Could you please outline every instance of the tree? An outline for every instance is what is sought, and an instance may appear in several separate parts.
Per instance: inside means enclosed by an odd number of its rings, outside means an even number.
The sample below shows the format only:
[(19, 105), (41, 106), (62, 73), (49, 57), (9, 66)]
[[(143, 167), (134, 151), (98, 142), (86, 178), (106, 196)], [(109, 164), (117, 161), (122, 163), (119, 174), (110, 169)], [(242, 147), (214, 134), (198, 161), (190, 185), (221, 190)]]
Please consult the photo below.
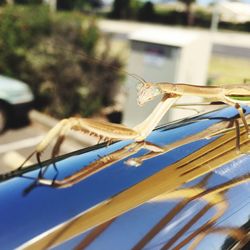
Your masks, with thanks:
[(111, 10), (110, 16), (111, 18), (120, 19), (129, 19), (134, 18), (137, 16), (137, 12), (141, 4), (140, 3), (138, 0), (115, 0), (113, 3), (112, 12)]
[(102, 0), (88, 0), (89, 3), (92, 8), (99, 8), (103, 6), (103, 4)]
[(138, 19), (142, 21), (154, 21), (155, 16), (155, 12), (153, 3), (149, 1), (147, 2), (139, 9), (138, 14)]
[(111, 13), (111, 17), (117, 19), (128, 19), (130, 11), (130, 1), (128, 0), (115, 0), (113, 3), (113, 7)]
[(100, 8), (102, 5), (102, 1), (100, 0), (73, 0), (75, 1), (69, 0), (57, 0), (57, 8), (60, 10), (71, 10), (75, 9), (80, 10), (89, 10), (97, 8)]
[(70, 10), (74, 9), (74, 5), (75, 5), (74, 1), (68, 0), (58, 0), (57, 3), (57, 9), (62, 10)]
[(19, 4), (21, 5), (36, 4), (41, 4), (42, 2), (42, 0), (6, 0), (6, 3), (9, 5)]
[(188, 26), (194, 25), (193, 24), (193, 20), (194, 22), (192, 11), (192, 4), (196, 1), (194, 0), (178, 0), (181, 2), (185, 5), (186, 11), (185, 9), (186, 15), (186, 21)]

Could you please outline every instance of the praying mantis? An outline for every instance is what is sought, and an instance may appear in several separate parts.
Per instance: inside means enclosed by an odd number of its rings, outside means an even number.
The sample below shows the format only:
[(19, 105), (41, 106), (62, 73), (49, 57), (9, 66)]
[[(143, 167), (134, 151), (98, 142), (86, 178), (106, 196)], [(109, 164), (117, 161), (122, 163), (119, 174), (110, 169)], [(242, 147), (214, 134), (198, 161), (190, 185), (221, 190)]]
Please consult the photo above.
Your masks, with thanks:
[(53, 139), (57, 140), (52, 152), (52, 159), (59, 153), (60, 147), (65, 137), (65, 135), (70, 129), (96, 136), (105, 141), (116, 140), (132, 139), (136, 141), (143, 141), (157, 125), (166, 112), (171, 108), (178, 99), (185, 95), (192, 96), (197, 96), (209, 99), (215, 101), (219, 101), (234, 107), (237, 109), (247, 132), (249, 134), (249, 130), (241, 104), (248, 105), (250, 104), (250, 86), (247, 84), (216, 86), (203, 86), (179, 83), (175, 84), (166, 82), (154, 83), (147, 82), (140, 78), (140, 83), (138, 86), (138, 96), (137, 101), (140, 106), (151, 100), (158, 95), (163, 94), (163, 96), (160, 102), (154, 109), (150, 115), (141, 123), (136, 126), (132, 129), (123, 125), (100, 121), (94, 119), (84, 118), (74, 118), (64, 119), (58, 123), (55, 127), (51, 129), (42, 141), (37, 146), (35, 150), (29, 158), (34, 154), (36, 154), (38, 162), (40, 162), (40, 154), (46, 149)]
[[(250, 134), (247, 122), (241, 105), (250, 105), (250, 85), (248, 84), (227, 85), (217, 86), (203, 86), (180, 83), (173, 83), (163, 82), (155, 83), (147, 82), (143, 79), (139, 77), (136, 77), (139, 82), (137, 89), (138, 93), (137, 102), (141, 106), (155, 97), (162, 94), (162, 98), (160, 102), (146, 119), (133, 128), (129, 128), (123, 125), (106, 122), (88, 118), (72, 118), (64, 119), (58, 123), (55, 127), (51, 129), (42, 141), (36, 146), (35, 150), (20, 167), (19, 169), (22, 168), (26, 161), (35, 154), (38, 162), (40, 163), (40, 157), (42, 153), (50, 144), (55, 139), (57, 139), (52, 151), (52, 158), (55, 158), (59, 154), (60, 147), (64, 140), (66, 134), (70, 129), (98, 137), (104, 141), (111, 141), (132, 139), (136, 142), (144, 141), (147, 137), (157, 125), (162, 118), (171, 108), (175, 104), (177, 100), (183, 96), (196, 96), (205, 98), (212, 101), (219, 101), (224, 103), (237, 109), (244, 125), (245, 129), (249, 136)], [(156, 151), (160, 151), (159, 146)]]

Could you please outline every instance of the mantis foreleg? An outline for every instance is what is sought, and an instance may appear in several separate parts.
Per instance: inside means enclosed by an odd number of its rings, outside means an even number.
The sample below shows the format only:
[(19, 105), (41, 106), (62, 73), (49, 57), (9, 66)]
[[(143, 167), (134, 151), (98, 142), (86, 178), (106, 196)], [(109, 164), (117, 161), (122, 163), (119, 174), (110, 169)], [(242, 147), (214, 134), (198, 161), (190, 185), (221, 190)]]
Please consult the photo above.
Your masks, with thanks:
[(154, 109), (152, 113), (141, 123), (134, 127), (134, 130), (138, 132), (141, 135), (136, 138), (137, 142), (138, 141), (144, 140), (152, 131), (155, 128), (162, 118), (169, 110), (172, 106), (180, 97), (181, 96), (175, 95), (164, 94), (160, 102)]
[[(135, 158), (131, 158), (126, 161), (126, 164), (137, 167), (141, 165), (144, 161), (155, 157), (159, 155), (164, 154), (179, 147), (198, 140), (205, 139), (209, 139), (215, 136), (221, 135), (221, 134), (230, 132), (234, 128), (234, 124), (235, 124), (236, 136), (236, 148), (239, 153), (241, 152), (240, 147), (240, 127), (244, 126), (244, 124), (240, 124), (237, 118), (232, 121), (223, 121), (219, 123), (215, 124), (203, 131), (193, 135), (191, 135), (187, 137), (177, 141), (165, 146), (161, 147), (162, 151), (160, 152), (153, 152), (151, 151), (141, 156)], [(250, 119), (250, 114), (246, 118)]]

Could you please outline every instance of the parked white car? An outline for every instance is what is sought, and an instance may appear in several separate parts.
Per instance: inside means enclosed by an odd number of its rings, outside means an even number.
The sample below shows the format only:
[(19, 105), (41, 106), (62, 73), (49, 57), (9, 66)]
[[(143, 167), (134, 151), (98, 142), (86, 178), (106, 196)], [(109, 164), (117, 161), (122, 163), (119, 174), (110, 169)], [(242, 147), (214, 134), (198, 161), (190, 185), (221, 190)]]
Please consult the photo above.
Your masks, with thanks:
[(31, 90), (27, 84), (18, 80), (4, 76), (0, 75), (0, 133), (4, 131), (10, 119), (20, 119), (27, 116), (28, 112), (32, 106), (33, 100), (34, 102), (34, 97)]

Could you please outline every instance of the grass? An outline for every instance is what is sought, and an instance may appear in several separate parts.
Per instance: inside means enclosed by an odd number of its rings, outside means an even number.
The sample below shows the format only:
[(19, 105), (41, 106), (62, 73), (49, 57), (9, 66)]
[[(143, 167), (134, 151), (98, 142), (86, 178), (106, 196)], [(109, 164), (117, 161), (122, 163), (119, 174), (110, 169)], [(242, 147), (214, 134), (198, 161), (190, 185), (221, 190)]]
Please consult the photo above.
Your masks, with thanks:
[(242, 58), (228, 57), (226, 56), (212, 55), (208, 72), (209, 84), (222, 84), (243, 83), (246, 79), (249, 83), (250, 75), (250, 59)]

